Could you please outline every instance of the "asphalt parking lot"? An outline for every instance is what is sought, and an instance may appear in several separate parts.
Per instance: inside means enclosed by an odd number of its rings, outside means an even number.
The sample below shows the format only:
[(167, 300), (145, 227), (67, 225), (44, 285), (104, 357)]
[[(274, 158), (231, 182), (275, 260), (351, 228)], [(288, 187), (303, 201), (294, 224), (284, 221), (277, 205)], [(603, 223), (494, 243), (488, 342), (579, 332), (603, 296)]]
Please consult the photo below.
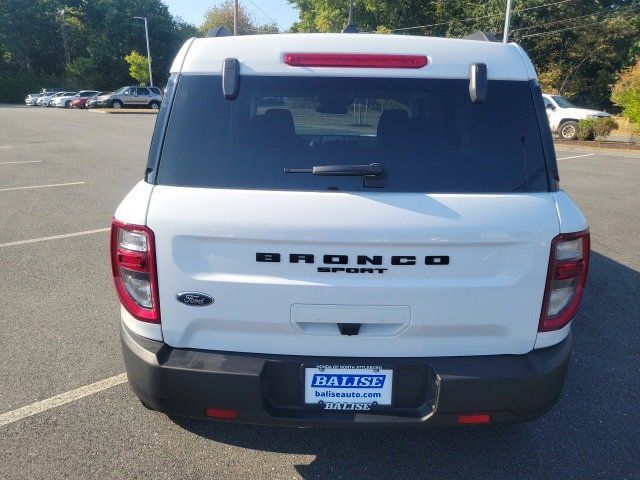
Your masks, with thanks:
[[(583, 209), (591, 224), (593, 254), (586, 296), (574, 326), (574, 348), (568, 379), (560, 402), (546, 416), (526, 424), (467, 429), (406, 431), (300, 430), (178, 420), (144, 409), (125, 383), (118, 335), (119, 315), (109, 269), (107, 228), (117, 203), (142, 176), (155, 115), (101, 115), (83, 111), (4, 107), (0, 111), (0, 479), (71, 478), (271, 478), (336, 479), (377, 478), (476, 479), (547, 479), (640, 478), (640, 414), (640, 242), (640, 153), (566, 147), (558, 148), (561, 183)], [(104, 380), (108, 382), (80, 391), (75, 400), (39, 413), (37, 402)], [(28, 413), (16, 420), (11, 414), (24, 407)]]

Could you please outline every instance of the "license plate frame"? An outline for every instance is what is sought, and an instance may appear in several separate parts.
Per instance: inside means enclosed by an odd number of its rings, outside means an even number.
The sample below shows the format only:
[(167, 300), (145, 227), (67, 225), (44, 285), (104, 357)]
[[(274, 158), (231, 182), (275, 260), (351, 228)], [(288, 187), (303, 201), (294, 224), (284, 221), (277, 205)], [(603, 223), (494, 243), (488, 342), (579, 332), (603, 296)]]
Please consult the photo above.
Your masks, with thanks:
[[(325, 365), (303, 364), (301, 368), (301, 395), (303, 407), (330, 410), (357, 412), (365, 412), (374, 409), (385, 409), (393, 406), (395, 372), (391, 366), (371, 365)], [(366, 387), (366, 383), (374, 382), (374, 386)], [(324, 381), (315, 376), (325, 376)], [(378, 383), (382, 383), (381, 387), (375, 386)], [(367, 396), (370, 394), (379, 394), (376, 396)]]

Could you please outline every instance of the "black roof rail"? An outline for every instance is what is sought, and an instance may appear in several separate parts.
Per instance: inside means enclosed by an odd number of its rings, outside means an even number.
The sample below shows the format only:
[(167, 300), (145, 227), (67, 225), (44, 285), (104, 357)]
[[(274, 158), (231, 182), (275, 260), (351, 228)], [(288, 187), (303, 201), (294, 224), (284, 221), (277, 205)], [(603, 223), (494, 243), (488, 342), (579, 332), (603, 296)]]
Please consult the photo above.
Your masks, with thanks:
[(466, 35), (463, 39), (480, 41), (499, 42), (499, 39), (495, 35), (491, 33), (478, 30), (472, 34)]
[(207, 39), (209, 37), (217, 37), (232, 36), (232, 33), (224, 27), (220, 26), (209, 29), (206, 35)]

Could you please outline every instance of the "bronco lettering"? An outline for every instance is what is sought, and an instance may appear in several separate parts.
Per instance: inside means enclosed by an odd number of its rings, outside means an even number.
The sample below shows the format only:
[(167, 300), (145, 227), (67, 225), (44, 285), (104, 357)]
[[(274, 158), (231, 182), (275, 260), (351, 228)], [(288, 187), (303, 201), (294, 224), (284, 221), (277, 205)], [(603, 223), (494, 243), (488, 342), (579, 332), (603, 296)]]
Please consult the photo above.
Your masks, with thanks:
[[(317, 267), (317, 271), (321, 273), (335, 273), (339, 272), (352, 273), (377, 273), (382, 274), (387, 268), (355, 267)], [(326, 265), (349, 265), (352, 261), (347, 254), (325, 254), (317, 257), (322, 257), (322, 263)], [(410, 255), (394, 255), (389, 258), (390, 265), (395, 266), (414, 266), (418, 264), (417, 257)], [(356, 255), (356, 261), (357, 265), (371, 265), (378, 266), (383, 264), (383, 257), (379, 255)], [(280, 263), (283, 257), (280, 253), (270, 252), (256, 252), (256, 262)], [(289, 263), (297, 263), (312, 264), (316, 263), (316, 256), (313, 254), (289, 253)], [(449, 265), (449, 256), (426, 256), (424, 259), (424, 265), (430, 266), (445, 265)]]

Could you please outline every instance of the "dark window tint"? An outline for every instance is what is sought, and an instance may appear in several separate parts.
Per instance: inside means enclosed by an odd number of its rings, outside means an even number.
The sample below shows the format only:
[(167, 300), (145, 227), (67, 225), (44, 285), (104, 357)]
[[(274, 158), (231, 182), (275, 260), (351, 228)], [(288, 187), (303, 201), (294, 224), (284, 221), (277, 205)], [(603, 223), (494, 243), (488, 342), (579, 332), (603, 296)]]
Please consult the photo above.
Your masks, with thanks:
[[(170, 115), (156, 179), (159, 184), (222, 188), (308, 190), (421, 192), (491, 192), (546, 191), (548, 187), (541, 139), (529, 84), (524, 81), (489, 81), (486, 102), (477, 105), (470, 101), (467, 80), (242, 76), (239, 96), (232, 101), (223, 98), (220, 76), (193, 75), (180, 78)], [(285, 173), (285, 168), (308, 169), (314, 166), (364, 164), (381, 163), (386, 173), (382, 188), (365, 187), (363, 177), (313, 175), (309, 173)]]
[(136, 94), (140, 96), (148, 96), (149, 94), (149, 92), (147, 88), (137, 88), (137, 90)]
[(155, 87), (150, 87), (149, 91), (150, 89), (152, 93), (152, 94), (159, 95), (161, 94), (161, 92), (159, 88)]

